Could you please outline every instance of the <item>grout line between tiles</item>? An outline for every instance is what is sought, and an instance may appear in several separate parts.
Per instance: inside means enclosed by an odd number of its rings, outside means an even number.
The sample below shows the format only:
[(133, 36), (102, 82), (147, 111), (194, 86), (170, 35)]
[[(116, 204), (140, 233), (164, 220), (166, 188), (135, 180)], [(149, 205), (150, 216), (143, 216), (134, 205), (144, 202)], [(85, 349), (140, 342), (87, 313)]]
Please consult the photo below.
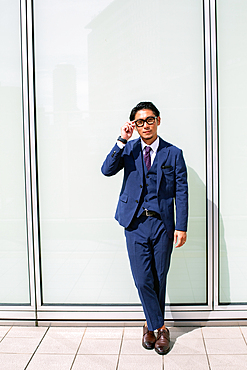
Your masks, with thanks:
[(211, 369), (208, 353), (207, 352), (205, 340), (202, 328), (201, 329), (202, 337), (205, 350), (207, 360), (208, 364), (209, 370), (211, 370)]
[(25, 366), (24, 370), (26, 370), (32, 360), (40, 345), (45, 337), (47, 333), (50, 328), (50, 325), (45, 332), (39, 343), (31, 356), (28, 362), (27, 361), (27, 365)]
[(124, 335), (125, 331), (125, 326), (123, 329), (121, 341), (119, 351), (118, 357), (117, 361), (116, 370), (118, 370), (119, 362), (120, 360), (120, 356), (122, 348)]
[(9, 329), (1, 339), (0, 342), (0, 344), (7, 335), (13, 327), (12, 325)]
[(82, 341), (85, 335), (87, 328), (86, 329), (85, 327), (84, 332), (83, 334), (77, 350), (76, 352), (70, 368), (70, 370), (72, 370), (73, 367), (77, 356), (80, 348), (81, 346)]
[(247, 340), (244, 335), (242, 331), (242, 328), (239, 326), (241, 334), (242, 334), (245, 344), (247, 345)]

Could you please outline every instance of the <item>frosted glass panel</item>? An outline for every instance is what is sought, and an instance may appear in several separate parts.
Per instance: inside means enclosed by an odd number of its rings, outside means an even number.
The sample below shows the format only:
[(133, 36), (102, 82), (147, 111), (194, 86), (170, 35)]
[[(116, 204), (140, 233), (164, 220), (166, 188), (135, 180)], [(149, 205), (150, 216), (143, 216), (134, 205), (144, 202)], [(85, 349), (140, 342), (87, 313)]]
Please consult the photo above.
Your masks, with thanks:
[(100, 171), (102, 162), (120, 134), (120, 128), (128, 118), (131, 108), (142, 100), (151, 100), (161, 111), (160, 135), (166, 140), (182, 148), (188, 165), (190, 188), (190, 216), (188, 244), (183, 249), (174, 251), (170, 274), (167, 298), (171, 303), (206, 303), (206, 206), (204, 95), (203, 30), (202, 2), (191, 0), (161, 1), (113, 0), (72, 1), (66, 0), (35, 0), (35, 23), (38, 156), (41, 236), (41, 252), (43, 300), (44, 304), (123, 304), (138, 304), (139, 300), (131, 276), (122, 227), (113, 219), (122, 179), (121, 173), (113, 178), (105, 178)]
[(246, 172), (247, 164), (247, 147), (246, 143), (247, 131), (246, 121), (247, 117), (247, 74), (246, 70), (247, 60), (247, 4), (245, 0), (217, 1), (218, 17), (219, 98), (220, 177), (220, 276), (219, 297), (221, 303), (247, 303), (247, 271), (246, 267), (247, 255), (247, 245), (245, 232), (247, 220), (247, 205), (246, 186), (247, 176)]
[(22, 117), (21, 68), (20, 33), (19, 10), (19, 0), (7, 1), (0, 0), (0, 7), (0, 118), (0, 171), (1, 175), (0, 186), (0, 304), (29, 304), (28, 258), (27, 253), (26, 226), (24, 180), (23, 126)]

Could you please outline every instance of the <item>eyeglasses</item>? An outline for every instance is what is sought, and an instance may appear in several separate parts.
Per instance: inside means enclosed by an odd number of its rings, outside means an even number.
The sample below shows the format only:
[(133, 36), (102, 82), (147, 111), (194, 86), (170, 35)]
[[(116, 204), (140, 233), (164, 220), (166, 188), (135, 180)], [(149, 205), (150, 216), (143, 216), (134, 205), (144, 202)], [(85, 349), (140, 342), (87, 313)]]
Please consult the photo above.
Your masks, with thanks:
[(150, 125), (154, 124), (155, 120), (158, 117), (154, 116), (151, 116), (147, 117), (144, 121), (143, 119), (139, 119), (133, 122), (135, 123), (137, 127), (141, 127), (144, 126), (145, 121), (148, 125)]

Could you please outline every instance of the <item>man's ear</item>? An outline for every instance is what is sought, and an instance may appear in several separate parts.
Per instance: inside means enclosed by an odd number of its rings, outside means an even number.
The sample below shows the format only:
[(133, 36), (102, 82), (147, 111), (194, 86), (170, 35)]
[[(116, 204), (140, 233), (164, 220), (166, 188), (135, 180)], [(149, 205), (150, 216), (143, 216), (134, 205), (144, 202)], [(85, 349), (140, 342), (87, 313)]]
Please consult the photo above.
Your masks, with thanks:
[(156, 125), (160, 125), (161, 121), (160, 115), (158, 118), (157, 116), (158, 124)]

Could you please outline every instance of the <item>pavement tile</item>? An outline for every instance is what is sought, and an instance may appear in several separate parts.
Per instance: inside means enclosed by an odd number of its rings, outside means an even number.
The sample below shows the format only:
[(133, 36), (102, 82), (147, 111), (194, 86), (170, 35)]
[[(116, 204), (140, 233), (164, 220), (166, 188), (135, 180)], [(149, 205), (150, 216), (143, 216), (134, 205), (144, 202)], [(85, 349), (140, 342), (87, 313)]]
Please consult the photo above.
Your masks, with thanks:
[[(144, 370), (148, 369), (155, 370), (162, 370), (163, 368), (162, 361), (163, 363), (163, 356), (161, 356), (155, 353), (155, 356), (130, 355), (120, 355), (118, 370)], [(146, 351), (149, 352), (154, 352), (152, 351)]]
[(85, 327), (77, 327), (79, 328), (71, 327), (50, 327), (46, 335), (47, 337), (58, 338), (82, 338), (85, 332)]
[(171, 340), (170, 348), (170, 353), (176, 355), (174, 354), (187, 355), (195, 355), (204, 354), (206, 353), (204, 344), (202, 338), (190, 338), (190, 339), (182, 337), (178, 337), (175, 342), (175, 343)]
[(30, 362), (27, 368), (27, 370), (70, 370), (74, 359), (74, 355), (64, 355), (58, 354), (60, 355), (48, 354), (38, 354), (36, 353)]
[(209, 339), (205, 339), (206, 350), (208, 354), (223, 355), (223, 354), (228, 355), (246, 354), (247, 356), (247, 346), (243, 338), (241, 339), (235, 338), (213, 339)]
[(141, 337), (137, 339), (127, 339), (123, 340), (121, 351), (121, 354), (125, 355), (129, 354), (130, 355), (151, 355), (151, 356), (155, 355), (157, 356), (156, 352), (153, 350), (147, 350), (142, 347)]
[(7, 338), (5, 337), (0, 344), (0, 353), (24, 354), (29, 354), (33, 353), (36, 349), (40, 342), (41, 341), (37, 338)]
[(80, 337), (74, 338), (54, 338), (46, 336), (42, 342), (41, 343), (37, 351), (38, 354), (75, 354), (79, 346), (80, 342)]
[(246, 340), (247, 340), (247, 326), (241, 326), (240, 329), (242, 333)]
[(247, 369), (247, 355), (208, 355), (211, 370), (242, 370)]
[(102, 339), (83, 339), (83, 340), (79, 349), (78, 354), (88, 354), (92, 355), (95, 354), (101, 355), (105, 354), (109, 354), (113, 355), (114, 354), (118, 354), (120, 349), (121, 339), (105, 339), (105, 337), (102, 341)]
[(41, 339), (45, 333), (47, 329), (47, 327), (23, 327), (13, 326), (8, 333), (6, 337), (7, 338), (39, 338)]
[(124, 340), (127, 339), (139, 339), (141, 340), (143, 333), (143, 327), (125, 327), (124, 330)]
[(204, 355), (177, 355), (179, 354), (174, 355), (169, 353), (168, 355), (164, 356), (164, 369), (167, 370), (186, 370), (184, 369), (193, 370), (210, 370), (206, 354)]
[(122, 338), (123, 332), (123, 328), (101, 328), (95, 327), (93, 328), (86, 328), (85, 334), (84, 337), (85, 339), (92, 338), (98, 338), (103, 339), (101, 338), (108, 339), (118, 339)]
[[(117, 365), (118, 357), (118, 355), (78, 355), (75, 360), (72, 370), (80, 370), (84, 369), (89, 370), (115, 370)], [(133, 368), (130, 370), (134, 370)]]
[(31, 357), (31, 354), (5, 354), (1, 353), (0, 356), (0, 369), (3, 370), (23, 370)]
[(12, 327), (8, 326), (0, 326), (0, 341), (2, 337), (3, 338), (10, 329)]
[(187, 338), (194, 338), (194, 339), (198, 338), (202, 338), (202, 332), (201, 328), (195, 327), (173, 327), (169, 329), (170, 331), (170, 335), (171, 339), (176, 339), (180, 337)]
[(203, 327), (202, 329), (203, 337), (206, 338), (218, 339), (223, 338), (237, 338), (242, 339), (242, 334), (240, 328), (241, 327)]
[[(0, 326), (0, 370), (23, 370), (34, 352), (35, 353), (26, 370), (70, 370), (76, 353), (79, 348), (72, 370), (86, 369), (91, 370), (116, 370), (120, 348), (120, 353), (118, 370), (135, 370), (151, 368), (153, 370), (182, 370), (186, 369), (193, 370), (224, 370), (247, 369), (247, 326), (235, 327), (173, 327), (169, 328), (171, 336), (171, 351), (165, 356), (158, 356), (154, 350), (149, 351), (144, 349), (141, 344), (142, 332), (142, 326), (134, 327), (120, 327), (116, 328), (92, 327), (88, 328), (82, 327), (50, 327), (47, 332), (47, 327), (20, 327)], [(122, 336), (123, 342), (121, 347)], [(206, 351), (208, 355), (207, 360)]]

